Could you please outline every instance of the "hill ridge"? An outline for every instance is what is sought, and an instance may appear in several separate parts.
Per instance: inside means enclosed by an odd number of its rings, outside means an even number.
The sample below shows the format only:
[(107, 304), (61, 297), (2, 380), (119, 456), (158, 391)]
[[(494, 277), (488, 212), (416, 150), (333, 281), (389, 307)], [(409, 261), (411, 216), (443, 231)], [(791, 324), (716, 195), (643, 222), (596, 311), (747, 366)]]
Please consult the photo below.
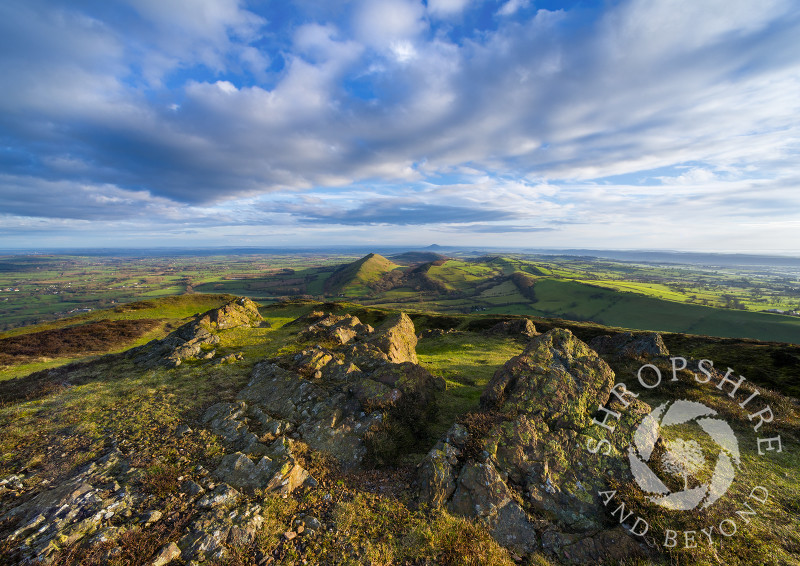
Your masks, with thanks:
[(358, 260), (341, 266), (329, 277), (325, 284), (326, 292), (333, 294), (357, 293), (367, 290), (370, 284), (377, 282), (383, 275), (401, 266), (376, 253), (370, 253)]

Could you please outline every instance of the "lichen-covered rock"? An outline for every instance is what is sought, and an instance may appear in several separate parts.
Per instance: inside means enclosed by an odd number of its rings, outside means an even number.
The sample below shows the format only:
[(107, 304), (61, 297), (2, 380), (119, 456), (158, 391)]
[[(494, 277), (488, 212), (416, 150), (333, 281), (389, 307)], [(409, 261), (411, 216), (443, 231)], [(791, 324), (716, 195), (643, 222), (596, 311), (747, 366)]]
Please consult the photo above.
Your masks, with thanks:
[(613, 335), (604, 335), (595, 337), (589, 342), (589, 346), (599, 354), (610, 355), (634, 359), (638, 359), (669, 356), (669, 352), (660, 334), (654, 332), (642, 333), (634, 333), (626, 332)]
[[(137, 364), (147, 367), (163, 366), (168, 367), (176, 367), (188, 359), (209, 359), (214, 357), (213, 346), (219, 343), (219, 336), (215, 333), (221, 330), (239, 327), (254, 327), (265, 323), (254, 302), (247, 298), (240, 297), (217, 309), (212, 309), (202, 314), (195, 319), (183, 325), (161, 340), (154, 340), (142, 346), (129, 350), (127, 356), (133, 359)], [(234, 358), (227, 357), (226, 364), (242, 358), (234, 354)]]
[(607, 399), (613, 383), (613, 371), (596, 353), (566, 329), (555, 329), (532, 339), (521, 355), (512, 358), (495, 373), (481, 397), (481, 405), (486, 408), (494, 408), (502, 405), (504, 412), (524, 413), (542, 418), (549, 423), (556, 422), (574, 429), (587, 426), (601, 399)]
[(642, 549), (629, 535), (622, 527), (604, 530), (588, 536), (582, 533), (565, 533), (555, 530), (546, 530), (542, 536), (542, 548), (546, 553), (556, 556), (560, 561), (570, 564), (594, 564), (606, 562), (622, 562), (634, 557), (642, 555)]
[(187, 563), (199, 563), (224, 560), (228, 553), (227, 547), (245, 546), (253, 541), (264, 522), (261, 505), (250, 504), (233, 507), (216, 506), (201, 514), (194, 519), (187, 529), (187, 533), (178, 541), (177, 545), (181, 550), (180, 559)]
[(264, 321), (258, 310), (256, 303), (245, 297), (239, 297), (219, 308), (210, 310), (203, 314), (196, 322), (198, 326), (203, 327), (210, 331), (241, 327), (255, 327), (261, 325)]
[(394, 405), (401, 399), (402, 395), (401, 391), (378, 381), (371, 379), (362, 379), (352, 385), (350, 391), (360, 403), (367, 411), (385, 410)]
[[(245, 455), (254, 456), (253, 449), (260, 446), (252, 439), (279, 438), (284, 432), (272, 429), (267, 423), (278, 421), (287, 423), (287, 429), (314, 450), (329, 452), (345, 470), (359, 466), (367, 453), (366, 438), (379, 427), (391, 426), (392, 433), (398, 432), (413, 439), (436, 415), (436, 393), (445, 388), (445, 382), (410, 360), (416, 360), (414, 327), (407, 315), (398, 315), (385, 323), (377, 333), (352, 316), (336, 316), (316, 311), (288, 325), (310, 325), (300, 332), (301, 339), (328, 337), (330, 329), (343, 328), (356, 330), (356, 337), (337, 346), (334, 340), (325, 342), (329, 347), (315, 345), (292, 355), (286, 355), (255, 365), (249, 385), (237, 396), (244, 408), (233, 416), (233, 406), (221, 406), (207, 415), (210, 426)], [(239, 458), (240, 465), (250, 470), (248, 463)], [(268, 450), (259, 454), (274, 458)]]
[[(608, 456), (594, 455), (587, 450), (587, 440), (600, 434), (591, 422), (601, 403), (621, 414), (613, 434), (609, 433), (613, 446), (624, 446), (626, 439), (651, 408), (633, 399), (626, 408), (610, 393), (615, 377), (607, 364), (591, 349), (566, 330), (555, 329), (532, 339), (522, 354), (511, 359), (495, 373), (481, 399), (489, 423), (477, 437), (463, 426), (453, 427), (444, 438), (426, 457), (419, 469), (418, 481), (421, 502), (431, 505), (445, 505), (452, 513), (481, 519), (499, 543), (520, 553), (530, 552), (546, 540), (549, 545), (545, 550), (566, 560), (578, 557), (588, 563), (609, 559), (615, 552), (603, 546), (616, 538), (605, 535), (605, 510), (596, 493), (606, 488), (609, 478), (625, 481), (629, 479), (628, 458), (613, 449)], [(626, 535), (627, 557), (642, 553), (638, 544)], [(456, 486), (450, 495), (452, 477), (457, 477)]]
[(369, 372), (373, 371), (390, 362), (388, 355), (375, 344), (367, 342), (368, 343), (358, 343), (353, 345), (344, 351), (345, 358), (355, 365), (363, 371)]
[(523, 319), (515, 319), (498, 323), (486, 331), (487, 334), (513, 335), (520, 335), (530, 337), (537, 335), (536, 327), (530, 319), (525, 318)]
[(501, 544), (519, 552), (529, 553), (537, 548), (537, 537), (535, 528), (518, 502), (514, 500), (512, 492), (491, 463), (469, 463), (463, 467), (459, 476), (456, 489), (448, 505), (449, 512), (468, 517), (477, 517), (484, 521), (493, 537)]
[(417, 339), (413, 323), (406, 313), (400, 313), (389, 318), (376, 332), (377, 333), (368, 340), (386, 354), (389, 361), (395, 363), (407, 362), (418, 363), (416, 352)]
[(28, 558), (38, 560), (46, 563), (56, 551), (66, 546), (86, 540), (93, 536), (103, 537), (104, 533), (110, 534), (114, 529), (109, 522), (116, 515), (122, 513), (134, 506), (135, 498), (128, 486), (134, 473), (120, 452), (114, 450), (85, 467), (75, 475), (52, 489), (44, 491), (0, 517), (0, 522), (15, 522), (18, 526), (8, 539), (16, 544)]
[(455, 490), (455, 479), (453, 467), (444, 448), (441, 444), (431, 450), (423, 461), (419, 474), (419, 498), (420, 502), (431, 507), (441, 507), (448, 500)]
[(300, 340), (318, 340), (329, 341), (339, 345), (344, 345), (357, 338), (363, 338), (373, 333), (373, 328), (369, 325), (362, 324), (358, 318), (350, 315), (339, 316), (314, 311), (313, 316), (307, 316), (306, 320), (314, 321), (299, 334)]
[(302, 375), (307, 376), (322, 377), (322, 371), (328, 364), (332, 363), (337, 364), (338, 362), (332, 352), (327, 349), (320, 346), (315, 347), (304, 350), (294, 356), (294, 370)]
[[(366, 451), (363, 442), (363, 436), (379, 415), (367, 414), (356, 397), (348, 390), (351, 382), (339, 380), (328, 382), (324, 379), (310, 379), (288, 370), (275, 363), (262, 363), (255, 365), (249, 385), (239, 393), (239, 399), (245, 402), (253, 410), (257, 409), (272, 419), (285, 422), (305, 442), (313, 449), (331, 453), (346, 468), (359, 466)], [(253, 428), (268, 433), (266, 425), (259, 429), (255, 423), (250, 423)]]
[(226, 455), (214, 473), (217, 478), (237, 488), (250, 491), (261, 489), (287, 494), (292, 492), (310, 477), (308, 473), (296, 460), (292, 452), (291, 442), (282, 437), (272, 443), (266, 450), (267, 455), (261, 457), (257, 464), (243, 453), (239, 452)]

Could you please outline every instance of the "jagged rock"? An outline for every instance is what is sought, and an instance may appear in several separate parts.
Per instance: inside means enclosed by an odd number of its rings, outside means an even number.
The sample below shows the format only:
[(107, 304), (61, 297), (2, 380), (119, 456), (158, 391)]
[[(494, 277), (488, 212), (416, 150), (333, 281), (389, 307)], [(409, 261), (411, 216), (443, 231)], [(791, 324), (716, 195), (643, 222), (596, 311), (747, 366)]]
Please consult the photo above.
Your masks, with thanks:
[(516, 335), (521, 335), (531, 337), (538, 335), (535, 326), (532, 321), (526, 318), (527, 319), (515, 319), (498, 323), (486, 331), (487, 334)]
[(204, 313), (189, 325), (194, 323), (195, 327), (204, 329), (208, 331), (220, 330), (239, 327), (259, 327), (264, 320), (258, 311), (257, 305), (251, 299), (244, 297), (239, 297), (216, 309), (212, 309)]
[[(275, 420), (286, 422), (296, 436), (314, 450), (329, 452), (345, 470), (360, 465), (367, 451), (364, 438), (376, 426), (395, 415), (403, 422), (402, 427), (416, 429), (425, 425), (434, 416), (436, 391), (444, 389), (445, 383), (408, 359), (415, 359), (413, 325), (407, 315), (399, 315), (390, 320), (374, 333), (368, 327), (363, 331), (367, 341), (361, 341), (362, 334), (355, 340), (331, 349), (316, 345), (292, 356), (283, 356), (255, 365), (249, 385), (237, 396), (246, 407), (241, 414), (230, 416), (231, 408), (220, 408), (220, 415), (208, 417), (213, 427), (219, 427), (229, 441), (242, 443), (246, 437), (243, 429), (246, 425), (251, 433), (274, 436), (282, 433), (266, 424)], [(322, 331), (337, 327), (360, 328), (361, 323), (354, 317), (340, 317), (317, 312), (290, 323), (311, 324), (303, 333), (308, 334), (312, 329), (317, 339)]]
[[(545, 530), (555, 533), (571, 533), (559, 548), (570, 546), (569, 552), (550, 551), (560, 557), (598, 555), (588, 562), (608, 559), (614, 551), (603, 546), (613, 539), (597, 534), (604, 532), (604, 508), (595, 493), (607, 487), (608, 478), (628, 481), (629, 468), (626, 456), (614, 451), (608, 458), (591, 454), (586, 448), (586, 440), (598, 434), (591, 422), (601, 402), (622, 413), (613, 435), (613, 446), (622, 446), (643, 417), (650, 411), (649, 405), (633, 400), (624, 411), (618, 400), (610, 394), (614, 376), (607, 364), (591, 349), (566, 330), (555, 329), (532, 339), (522, 354), (511, 359), (495, 373), (480, 401), (485, 411), (494, 411), (488, 431), (475, 438), (465, 427), (451, 428), (444, 439), (428, 454), (419, 469), (420, 500), (431, 505), (445, 505), (453, 513), (481, 519), (499, 543), (519, 553), (531, 552), (544, 537), (533, 525), (550, 524)], [(633, 556), (642, 549), (628, 536), (629, 549)], [(456, 477), (456, 485), (450, 496), (451, 480)], [(558, 541), (551, 532), (546, 541)], [(533, 511), (535, 522), (524, 510)], [(584, 539), (593, 541), (574, 546)]]
[(15, 522), (19, 525), (9, 538), (21, 548), (29, 558), (46, 562), (54, 552), (68, 545), (84, 540), (93, 535), (104, 538), (104, 534), (110, 535), (114, 528), (109, 525), (110, 518), (123, 513), (134, 505), (134, 498), (127, 486), (131, 478), (129, 465), (118, 450), (114, 450), (85, 467), (78, 473), (52, 489), (44, 491), (0, 517), (0, 523), (6, 521)]
[(257, 465), (245, 455), (239, 451), (235, 453), (226, 455), (222, 460), (218, 468), (214, 471), (214, 475), (221, 480), (240, 489), (248, 489), (262, 488), (268, 483), (273, 465), (272, 460), (266, 456), (262, 457)]
[(142, 346), (129, 350), (127, 354), (138, 364), (148, 367), (160, 365), (167, 367), (176, 367), (188, 359), (212, 359), (216, 353), (212, 346), (220, 342), (216, 332), (220, 330), (245, 326), (252, 327), (261, 325), (264, 321), (258, 311), (256, 304), (248, 298), (240, 297), (219, 308), (207, 311), (195, 319), (183, 325), (162, 340), (154, 340)]
[(286, 421), (312, 449), (330, 452), (347, 468), (358, 465), (365, 454), (362, 438), (376, 417), (364, 414), (361, 405), (346, 389), (344, 384), (339, 388), (330, 389), (272, 363), (262, 363), (255, 366), (249, 385), (239, 395), (240, 399), (276, 419)]
[[(413, 323), (406, 313), (400, 313), (389, 318), (376, 332), (377, 333), (368, 340), (386, 354), (389, 361), (395, 363), (407, 362), (418, 363), (416, 352), (417, 339)], [(357, 365), (362, 366), (356, 362)]]
[(202, 421), (207, 424), (212, 432), (219, 435), (234, 448), (253, 455), (264, 455), (267, 451), (266, 446), (260, 443), (258, 436), (251, 431), (248, 425), (249, 420), (246, 414), (248, 406), (242, 401), (234, 403), (218, 403), (208, 408), (203, 416)]
[(214, 475), (223, 481), (238, 488), (247, 490), (262, 489), (284, 493), (290, 493), (308, 479), (309, 475), (296, 461), (291, 450), (291, 444), (283, 438), (279, 438), (267, 450), (268, 456), (263, 456), (257, 464), (241, 452), (226, 455), (222, 460)]
[(201, 514), (193, 520), (187, 529), (187, 534), (183, 536), (177, 544), (182, 551), (180, 557), (188, 563), (193, 560), (198, 562), (217, 561), (224, 559), (227, 554), (227, 546), (246, 546), (253, 541), (264, 522), (264, 518), (261, 513), (262, 509), (260, 505), (241, 505), (231, 509), (220, 507), (216, 507)]
[(456, 489), (448, 506), (449, 512), (468, 517), (478, 517), (485, 522), (493, 537), (500, 543), (518, 552), (529, 553), (537, 548), (536, 530), (519, 504), (512, 497), (512, 493), (491, 463), (474, 463), (465, 465), (459, 476)]
[(363, 371), (370, 372), (390, 362), (388, 355), (375, 344), (369, 343), (358, 343), (352, 346), (344, 352), (346, 359), (355, 365)]
[(388, 409), (399, 401), (402, 395), (400, 390), (371, 379), (362, 379), (353, 385), (350, 389), (351, 392), (364, 408), (370, 412)]
[(504, 412), (513, 411), (542, 417), (548, 422), (558, 421), (573, 428), (581, 428), (588, 425), (592, 417), (591, 406), (597, 407), (598, 399), (607, 399), (613, 383), (613, 373), (609, 367), (595, 352), (565, 329), (553, 329), (547, 333), (533, 338), (521, 355), (512, 358), (494, 374), (481, 397), (481, 405), (486, 408), (494, 408), (502, 405)]
[(205, 495), (198, 502), (198, 506), (209, 509), (219, 507), (232, 507), (241, 498), (241, 494), (230, 486), (224, 483), (216, 486), (212, 492)]
[(420, 502), (433, 507), (441, 507), (448, 500), (455, 490), (455, 480), (453, 468), (443, 446), (433, 448), (422, 463), (419, 475), (419, 496)]
[(642, 550), (630, 536), (620, 527), (608, 530), (601, 531), (591, 536), (573, 533), (564, 533), (554, 530), (545, 531), (542, 536), (542, 546), (543, 550), (558, 557), (561, 561), (572, 564), (595, 564), (608, 561), (621, 562), (642, 554)]
[(331, 381), (352, 381), (363, 377), (363, 372), (353, 363), (348, 361), (339, 363), (326, 365), (322, 370), (322, 377)]
[(294, 365), (293, 369), (298, 373), (304, 376), (316, 376), (318, 371), (321, 378), (322, 370), (328, 365), (337, 361), (333, 353), (329, 350), (320, 346), (316, 346), (305, 350), (294, 356)]
[(181, 492), (186, 494), (190, 496), (194, 496), (199, 495), (205, 492), (204, 488), (192, 480), (185, 480), (180, 487)]
[(343, 345), (358, 337), (361, 338), (368, 336), (373, 332), (373, 328), (369, 325), (362, 324), (357, 317), (349, 315), (340, 316), (315, 312), (313, 317), (308, 318), (315, 321), (303, 331), (299, 334), (300, 340), (327, 340), (339, 345)]
[(172, 542), (160, 549), (151, 563), (150, 566), (164, 566), (181, 556), (181, 551), (177, 544)]
[(595, 337), (589, 342), (589, 346), (599, 354), (608, 354), (616, 356), (637, 359), (669, 356), (669, 352), (660, 334), (654, 332), (644, 333), (635, 333), (626, 332), (613, 335), (604, 335)]

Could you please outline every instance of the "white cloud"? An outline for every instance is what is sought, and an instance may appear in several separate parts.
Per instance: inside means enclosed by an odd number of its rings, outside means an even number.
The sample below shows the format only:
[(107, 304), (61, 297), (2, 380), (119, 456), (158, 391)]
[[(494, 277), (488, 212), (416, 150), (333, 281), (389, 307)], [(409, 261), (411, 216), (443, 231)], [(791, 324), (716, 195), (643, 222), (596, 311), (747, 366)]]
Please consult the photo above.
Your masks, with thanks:
[(249, 47), (249, 42), (258, 38), (261, 29), (266, 23), (265, 19), (243, 8), (241, 0), (128, 0), (130, 4), (149, 25), (140, 29), (136, 48), (142, 51), (146, 75), (156, 84), (168, 72), (181, 65), (200, 63), (215, 71), (225, 70), (230, 57), (251, 67), (255, 65), (257, 71), (264, 68), (266, 61)]
[[(312, 192), (330, 199), (332, 188), (368, 184), (384, 194), (399, 182), (413, 187), (392, 195), (439, 207), (462, 205), (522, 215), (537, 227), (543, 222), (561, 226), (560, 237), (589, 237), (578, 226), (602, 226), (609, 242), (620, 240), (630, 215), (654, 220), (649, 229), (671, 245), (684, 241), (668, 232), (670, 224), (686, 232), (712, 210), (719, 221), (698, 228), (696, 236), (720, 242), (743, 213), (772, 215), (770, 233), (783, 234), (800, 205), (790, 193), (797, 184), (797, 155), (800, 150), (800, 57), (796, 47), (800, 12), (789, 2), (662, 2), (616, 2), (597, 22), (573, 21), (573, 12), (539, 10), (533, 18), (519, 18), (520, 2), (507, 2), (501, 7), (518, 15), (492, 20), (499, 28), (450, 40), (455, 25), (435, 20), (466, 8), (466, 2), (429, 2), (427, 10), (419, 0), (380, 0), (348, 4), (347, 21), (298, 23), (268, 55), (255, 42), (269, 27), (240, 1), (202, 2), (193, 13), (185, 2), (138, 2), (130, 28), (41, 0), (0, 4), (0, 71), (8, 86), (0, 95), (6, 145), (0, 163), (18, 193), (45, 194), (52, 212), (65, 202), (64, 215), (77, 214), (68, 198), (72, 190), (98, 215), (102, 205), (132, 217), (160, 198), (175, 215), (184, 203), (214, 203), (269, 193)], [(663, 186), (597, 185), (603, 177), (637, 174), (659, 168), (679, 172), (643, 179)], [(160, 82), (177, 69), (191, 78), (169, 91)], [(459, 177), (448, 186), (420, 192), (418, 183)], [(125, 187), (145, 188), (146, 200), (133, 202)], [(632, 233), (643, 243), (656, 244), (642, 225)], [(355, 210), (370, 197), (361, 192), (347, 206)], [(281, 71), (268, 70), (272, 57), (283, 60)], [(18, 202), (6, 191), (2, 205)], [(185, 208), (205, 218), (197, 206)]]
[(528, 6), (531, 0), (509, 0), (505, 2), (497, 12), (498, 15), (505, 16), (510, 16), (516, 13), (520, 9)]
[(355, 27), (358, 38), (367, 44), (379, 49), (389, 48), (393, 43), (413, 40), (426, 28), (424, 7), (419, 0), (365, 0), (360, 3), (355, 16)]
[(431, 15), (442, 18), (449, 18), (462, 13), (472, 0), (428, 0), (427, 5), (428, 11)]

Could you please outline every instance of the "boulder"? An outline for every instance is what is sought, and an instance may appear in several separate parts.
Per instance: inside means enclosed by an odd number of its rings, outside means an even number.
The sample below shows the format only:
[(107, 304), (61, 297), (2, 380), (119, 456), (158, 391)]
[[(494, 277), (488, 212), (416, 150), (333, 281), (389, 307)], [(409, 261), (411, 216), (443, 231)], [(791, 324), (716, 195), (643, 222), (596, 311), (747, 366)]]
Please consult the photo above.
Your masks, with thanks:
[(588, 425), (598, 405), (598, 399), (607, 399), (614, 382), (612, 370), (596, 353), (566, 329), (554, 329), (544, 334), (533, 338), (521, 354), (512, 358), (494, 374), (481, 397), (481, 406), (487, 409), (502, 407), (504, 412), (522, 413), (542, 418), (548, 423), (559, 422), (571, 428), (581, 428)]
[[(609, 478), (629, 482), (629, 465), (624, 454), (614, 451), (609, 456), (593, 455), (586, 449), (586, 441), (599, 433), (591, 422), (601, 403), (622, 413), (612, 437), (614, 446), (622, 446), (651, 407), (634, 400), (625, 410), (611, 394), (615, 374), (596, 353), (567, 330), (555, 329), (532, 339), (521, 354), (512, 358), (494, 374), (481, 398), (485, 424), (453, 427), (422, 462), (418, 472), (420, 502), (433, 506), (444, 506), (453, 513), (482, 521), (499, 543), (518, 553), (528, 553), (540, 547), (560, 558), (579, 557), (589, 563), (610, 559), (615, 551), (608, 546), (615, 537), (605, 535), (605, 507), (595, 494), (607, 487)], [(625, 534), (627, 557), (643, 553), (640, 544)]]
[(530, 337), (537, 335), (536, 327), (531, 320), (525, 318), (501, 322), (488, 329), (485, 333), (492, 335), (520, 335)]
[(391, 317), (380, 326), (373, 337), (369, 338), (369, 342), (385, 353), (389, 361), (393, 363), (409, 362), (418, 363), (416, 352), (417, 339), (413, 323), (406, 313), (400, 313)]
[(344, 345), (357, 338), (363, 338), (373, 333), (373, 328), (369, 325), (362, 324), (358, 318), (350, 315), (339, 316), (337, 315), (314, 312), (307, 318), (313, 322), (298, 335), (301, 340), (319, 340), (328, 341), (338, 345)]
[[(259, 438), (279, 438), (289, 429), (312, 449), (330, 453), (345, 470), (360, 466), (368, 451), (368, 443), (374, 441), (392, 444), (401, 436), (405, 445), (413, 444), (436, 416), (436, 393), (444, 389), (445, 383), (411, 360), (416, 360), (414, 327), (407, 315), (400, 314), (390, 319), (376, 332), (353, 316), (336, 316), (317, 311), (291, 323), (306, 328), (300, 331), (300, 339), (331, 337), (331, 329), (355, 329), (356, 337), (337, 344), (335, 340), (325, 342), (329, 347), (318, 345), (257, 364), (254, 368), (248, 386), (240, 392), (238, 399), (247, 409), (236, 417), (229, 416), (230, 408), (221, 408), (208, 420), (213, 430), (219, 430), (238, 452), (253, 456), (253, 450), (260, 447), (249, 434)], [(288, 423), (284, 431), (273, 430), (266, 424), (272, 420)], [(250, 469), (246, 462), (239, 460), (240, 464)], [(271, 452), (261, 452), (271, 458)]]
[[(154, 340), (142, 346), (129, 350), (127, 355), (137, 363), (146, 367), (154, 367), (159, 365), (172, 368), (177, 366), (187, 359), (211, 359), (216, 354), (212, 347), (220, 342), (216, 331), (238, 327), (254, 327), (264, 323), (255, 303), (249, 299), (242, 297), (236, 299), (217, 309), (212, 309), (180, 327), (161, 340)], [(224, 360), (228, 363), (242, 358), (237, 353), (233, 358), (229, 356)]]
[(261, 325), (264, 321), (258, 310), (256, 303), (245, 297), (239, 297), (217, 309), (213, 309), (206, 312), (196, 321), (198, 326), (205, 328), (210, 331), (241, 327), (256, 327)]
[(654, 332), (642, 333), (635, 333), (626, 332), (613, 335), (604, 335), (595, 337), (589, 342), (589, 346), (599, 354), (635, 359), (639, 360), (644, 358), (663, 357), (669, 356), (669, 352), (660, 334)]

